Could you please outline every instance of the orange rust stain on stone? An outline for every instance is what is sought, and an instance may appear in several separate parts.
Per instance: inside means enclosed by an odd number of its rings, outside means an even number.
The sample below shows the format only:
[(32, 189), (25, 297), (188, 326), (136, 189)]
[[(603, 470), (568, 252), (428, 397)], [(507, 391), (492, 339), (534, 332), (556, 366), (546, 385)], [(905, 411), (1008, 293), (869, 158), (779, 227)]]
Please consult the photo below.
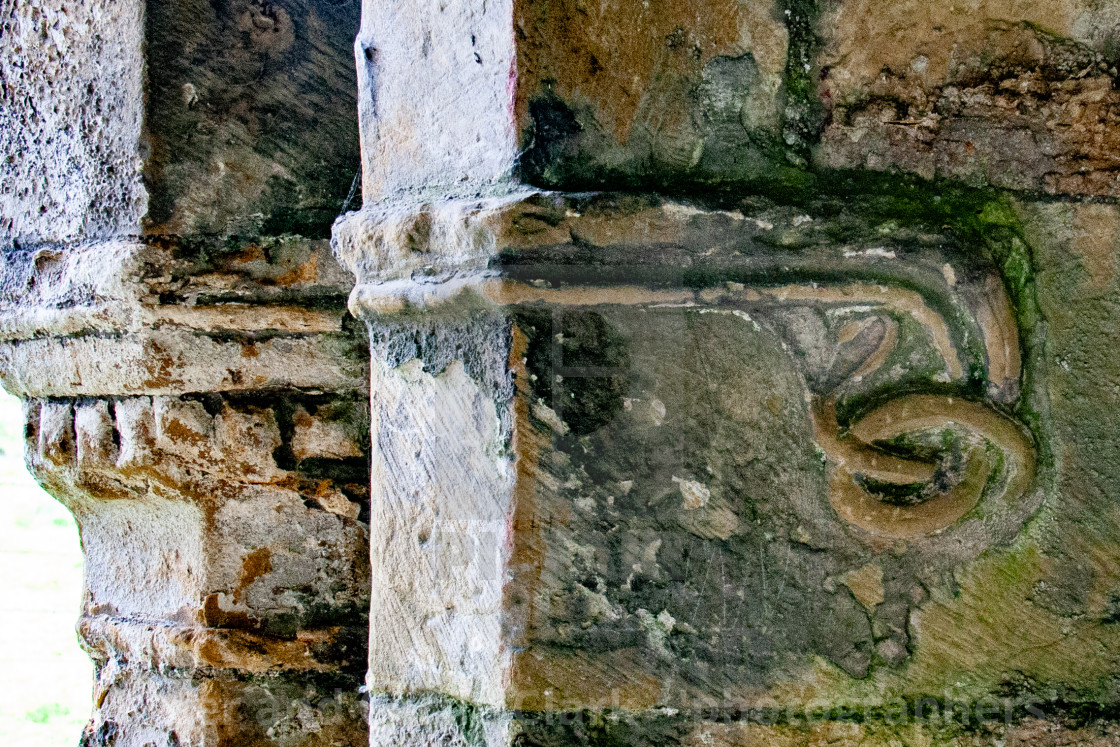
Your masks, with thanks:
[(315, 420), (304, 408), (298, 408), (293, 418), (293, 423), (296, 428), (305, 429), (311, 429), (315, 424)]
[(179, 421), (174, 419), (170, 419), (162, 424), (162, 434), (177, 444), (189, 444), (197, 446), (206, 446), (209, 442), (209, 438), (205, 435), (200, 433)]
[(254, 581), (272, 571), (271, 552), (268, 548), (262, 547), (249, 553), (243, 560), (240, 578), (240, 587), (234, 594), (235, 601), (239, 601), (244, 592)]
[(218, 642), (212, 639), (206, 639), (201, 642), (198, 647), (198, 653), (199, 659), (209, 666), (222, 667), (228, 667), (231, 663), (225, 655), (225, 651), (221, 647)]
[[(510, 641), (515, 646), (527, 644), (524, 639), (535, 622), (534, 618), (538, 613), (535, 603), (541, 584), (540, 578), (546, 555), (545, 543), (539, 524), (539, 508), (537, 504), (536, 487), (539, 477), (539, 455), (546, 443), (529, 419), (530, 391), (525, 357), (528, 347), (528, 338), (519, 328), (513, 327), (509, 367), (513, 371), (517, 393), (513, 401), (515, 425), (514, 432), (514, 450), (517, 455), (514, 505), (511, 520), (513, 524), (513, 545), (509, 562), (513, 580), (505, 587), (503, 604), (508, 620), (508, 630), (519, 631), (521, 640)], [(514, 682), (519, 682), (529, 676), (525, 671), (524, 654), (514, 658), (511, 675)]]
[(233, 261), (237, 263), (247, 263), (267, 261), (267, 256), (263, 248), (255, 243), (247, 246), (233, 257)]
[(315, 254), (311, 254), (308, 261), (299, 265), (288, 272), (275, 278), (272, 282), (272, 284), (283, 286), (292, 286), (304, 283), (310, 283), (315, 281), (318, 277), (318, 259)]
[(165, 389), (173, 385), (176, 381), (174, 374), (176, 367), (176, 360), (162, 350), (158, 344), (149, 341), (145, 345), (146, 370), (148, 375), (141, 386), (151, 390)]
[(271, 551), (267, 548), (260, 548), (247, 555), (243, 561), (242, 568), (241, 583), (246, 586), (267, 573), (272, 571), (271, 556)]
[(222, 610), (218, 594), (210, 594), (204, 600), (202, 612), (203, 623), (208, 627), (219, 628), (253, 629), (259, 626), (248, 614), (242, 612)]

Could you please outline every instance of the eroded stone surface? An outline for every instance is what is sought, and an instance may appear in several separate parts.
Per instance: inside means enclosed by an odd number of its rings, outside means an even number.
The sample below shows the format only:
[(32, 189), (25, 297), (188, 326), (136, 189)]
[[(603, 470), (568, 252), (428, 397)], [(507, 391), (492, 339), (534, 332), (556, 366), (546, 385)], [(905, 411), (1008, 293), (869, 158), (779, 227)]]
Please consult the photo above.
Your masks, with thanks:
[(391, 370), (374, 367), (374, 386), (379, 393), (373, 419), (378, 430), (378, 450), (370, 471), (380, 499), (371, 515), (372, 573), (379, 593), (371, 609), (370, 685), (393, 694), (431, 690), (483, 705), (503, 706), (508, 654), (501, 642), (502, 590), (505, 580), (506, 526), (513, 473), (505, 453), (502, 424), (490, 393), (470, 380), (462, 363), (454, 362), (436, 378), (423, 371), (421, 360), (414, 359)]
[[(273, 713), (276, 724), (298, 716), (309, 723), (283, 727), (303, 738), (312, 723), (336, 721), (322, 727), (321, 745), (364, 724), (355, 690), (365, 665), (369, 570), (367, 553), (368, 481), (364, 400), (316, 397), (231, 399), (209, 394), (202, 398), (142, 397), (76, 401), (32, 401), (27, 410), (29, 437), (36, 443), (28, 462), (37, 478), (72, 510), (79, 525), (88, 568), (80, 634), (97, 665), (102, 704), (97, 710), (90, 730), (118, 731), (117, 744), (144, 744), (149, 729), (168, 735), (196, 724), (200, 734), (178, 734), (182, 744), (207, 744), (215, 729), (258, 739), (275, 724), (233, 717), (249, 689), (258, 691), (257, 699), (329, 698), (310, 677), (319, 672), (333, 680), (346, 709), (325, 716), (310, 706), (307, 714)], [(296, 455), (291, 447), (297, 411), (307, 420), (320, 413), (323, 429), (338, 432), (363, 451), (358, 457)], [(267, 678), (259, 685), (236, 683), (228, 694), (210, 673)], [(126, 719), (116, 713), (116, 703), (150, 703), (142, 720)], [(289, 672), (283, 688), (267, 683), (277, 672)]]
[[(366, 336), (345, 312), (345, 294), (352, 281), (321, 242), (289, 237), (277, 239), (151, 243), (122, 242), (67, 251), (44, 249), (8, 253), (4, 259), (1, 302), (6, 310), (3, 334), (8, 341), (0, 351), (7, 390), (26, 396), (56, 396), (168, 394), (289, 388), (335, 391), (366, 388)], [(298, 368), (284, 365), (293, 355), (303, 362)]]
[[(361, 564), (355, 571), (350, 591), (336, 588), (332, 564), (360, 562), (361, 553), (354, 554), (354, 543), (365, 539), (359, 527), (316, 506), (316, 494), (342, 491), (360, 505), (366, 498), (364, 458), (292, 458), (290, 413), (297, 408), (349, 409), (353, 423), (350, 440), (363, 443), (365, 423), (358, 403), (311, 397), (304, 403), (282, 397), (238, 399), (215, 396), (199, 399), (161, 397), (100, 400), (91, 404), (53, 400), (28, 406), (28, 434), (37, 444), (29, 459), (40, 480), (66, 495), (84, 531), (86, 514), (90, 514), (87, 546), (108, 542), (100, 570), (111, 575), (103, 580), (95, 568), (89, 576), (90, 605), (111, 614), (161, 615), (182, 620), (293, 608), (308, 614), (316, 604), (359, 607), (364, 582)], [(138, 555), (113, 558), (113, 537), (123, 531), (137, 532)], [(174, 564), (160, 554), (181, 543)], [(286, 559), (288, 555), (318, 558), (311, 563)], [(217, 546), (231, 550), (227, 559), (216, 552)], [(266, 513), (254, 510), (253, 504), (268, 505)], [(254, 526), (253, 514), (262, 514), (263, 522)], [(320, 544), (324, 535), (335, 535), (332, 542)], [(144, 567), (145, 556), (158, 566)], [(152, 520), (166, 512), (167, 522)], [(293, 597), (285, 586), (300, 590)]]
[[(1114, 102), (1119, 14), (1105, 2), (568, 2), (366, 2), (354, 52), (355, 3), (238, 2), (10, 9), (3, 22), (6, 167), (0, 201), (6, 250), (0, 286), (0, 377), (28, 400), (29, 460), (40, 479), (78, 515), (90, 566), (80, 634), (100, 667), (88, 744), (482, 745), (1111, 744), (1120, 652), (1114, 337), (1118, 268)], [(325, 230), (338, 211), (357, 205), (355, 132), (361, 127), (364, 208)], [(539, 193), (546, 187), (659, 189), (672, 195)], [(367, 648), (371, 714), (357, 693)]]
[(551, 185), (588, 184), (604, 180), (643, 183), (663, 172), (668, 178), (744, 179), (760, 176), (766, 169), (769, 141), (777, 139), (782, 119), (783, 75), (787, 64), (788, 34), (782, 4), (725, 0), (697, 3), (590, 2), (558, 0), (550, 2), (519, 2), (515, 10), (517, 41), (517, 115), (524, 154), (520, 163), (529, 182)]
[[(312, 689), (304, 682), (284, 676), (265, 679), (182, 679), (153, 676), (137, 677), (133, 672), (116, 670), (111, 665), (101, 668), (96, 692), (102, 703), (98, 715), (82, 735), (83, 743), (96, 747), (120, 745), (178, 744), (182, 745), (227, 744), (273, 744), (294, 747), (298, 745), (357, 745), (366, 743), (366, 704), (355, 696), (347, 679), (325, 680)], [(138, 712), (136, 703), (146, 704)]]
[(88, 744), (365, 744), (366, 706), (357, 691), (366, 665), (369, 592), (368, 370), (366, 336), (344, 309), (350, 280), (323, 243), (290, 236), (276, 239), (123, 241), (68, 248), (43, 247), (7, 253), (3, 275), (5, 385), (28, 398), (29, 463), (36, 476), (78, 519), (88, 571), (79, 634), (97, 666), (96, 708), (86, 736)]
[(107, 0), (91, 3), (54, 0), (44, 3), (7, 3), (1, 23), (4, 55), (0, 67), (0, 149), (5, 159), (0, 178), (0, 240), (28, 243), (106, 237), (135, 232), (146, 207), (146, 195), (139, 174), (141, 158), (143, 3), (136, 0)]
[(897, 169), (929, 177), (952, 178), (1010, 188), (1065, 194), (1117, 195), (1115, 98), (1116, 52), (1110, 41), (1116, 21), (1114, 11), (1096, 3), (987, 3), (982, 6), (946, 2), (900, 3), (858, 0), (836, 4), (818, 22), (827, 41), (820, 59), (822, 77), (820, 94), (833, 111), (817, 155), (820, 164), (840, 168)]
[(345, 310), (352, 279), (336, 262), (325, 239), (335, 216), (358, 197), (357, 89), (351, 46), (358, 22), (357, 3), (62, 3), (9, 4), (2, 11), (0, 237), (5, 243), (0, 271), (0, 374), (7, 389), (26, 398), (28, 461), (35, 475), (78, 519), (88, 572), (78, 632), (96, 664), (93, 716), (81, 740), (86, 745), (354, 745), (368, 742), (366, 704), (358, 690), (367, 659), (369, 474), (368, 337)]
[[(1038, 437), (1004, 409), (1038, 407), (1019, 377), (1036, 359), (997, 284), (997, 269), (944, 229), (866, 220), (865, 206), (800, 208), (751, 201), (715, 209), (629, 197), (603, 196), (569, 200), (540, 196), (482, 215), (476, 224), (502, 252), (484, 273), (468, 258), (469, 286), (455, 277), (408, 289), (394, 270), (380, 286), (373, 272), (351, 299), (389, 339), (373, 353), (397, 367), (394, 388), (412, 381), (407, 421), (430, 422), (423, 430), (444, 428), (464, 406), (423, 397), (427, 382), (470, 372), (477, 386), (493, 380), (492, 368), (455, 363), (454, 345), (477, 352), (491, 339), (468, 334), (466, 321), (481, 308), (504, 308), (516, 397), (489, 385), (508, 431), (517, 478), (501, 545), (512, 544), (500, 642), (512, 652), (504, 705), (528, 714), (624, 709), (746, 707), (772, 702), (801, 712), (816, 698), (854, 698), (860, 708), (873, 707), (895, 688), (928, 694), (930, 682), (906, 667), (924, 655), (912, 636), (927, 629), (955, 587), (954, 577), (985, 553), (1007, 546), (1039, 507), (1050, 478), (1038, 465)], [(882, 509), (882, 524), (848, 513), (836, 496), (854, 493)], [(446, 668), (423, 688), (475, 702)], [(415, 541), (396, 531), (374, 546), (376, 554), (402, 552)], [(391, 659), (409, 659), (417, 644), (406, 641), (375, 648)], [(555, 738), (529, 714), (525, 734), (550, 745)], [(500, 505), (504, 487), (475, 481), (472, 470), (447, 484), (484, 484)], [(495, 639), (491, 627), (463, 620), (479, 644)], [(448, 637), (438, 645), (440, 659), (465, 661)], [(446, 336), (420, 346), (427, 325), (448, 325)], [(374, 474), (388, 488), (409, 482), (393, 471)], [(380, 445), (386, 455), (417, 450), (395, 441)], [(373, 687), (391, 691), (402, 678), (375, 678)], [(449, 479), (430, 469), (420, 472), (440, 487)], [(675, 734), (695, 717), (687, 715), (665, 727)], [(472, 566), (478, 574), (495, 561), (488, 553)], [(905, 434), (890, 451), (872, 445)], [(433, 442), (452, 463), (472, 465)], [(489, 439), (469, 439), (481, 454)]]
[[(467, 196), (507, 186), (518, 153), (510, 101), (517, 77), (513, 32), (512, 0), (492, 0), (487, 3), (426, 0), (363, 0), (362, 28), (354, 47), (358, 62), (363, 154), (363, 193), (367, 203), (394, 198), (453, 194)], [(425, 99), (417, 98), (416, 91), (425, 91)]]

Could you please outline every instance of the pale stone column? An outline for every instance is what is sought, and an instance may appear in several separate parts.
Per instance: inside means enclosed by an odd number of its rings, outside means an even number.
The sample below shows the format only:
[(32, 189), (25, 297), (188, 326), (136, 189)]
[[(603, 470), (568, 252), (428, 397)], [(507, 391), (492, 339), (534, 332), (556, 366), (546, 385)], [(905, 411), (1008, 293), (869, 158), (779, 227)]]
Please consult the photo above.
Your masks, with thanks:
[(96, 664), (87, 745), (353, 745), (367, 742), (366, 704), (360, 691), (368, 634), (368, 358), (366, 338), (344, 307), (353, 280), (331, 256), (326, 232), (358, 180), (356, 90), (351, 51), (359, 9), (352, 3), (68, 2), (10, 4), (0, 34), (3, 103), (0, 107), (0, 235), (4, 244), (0, 288), (0, 373), (5, 387), (25, 400), (28, 467), (45, 488), (75, 514), (85, 555), (86, 585), (77, 632)]

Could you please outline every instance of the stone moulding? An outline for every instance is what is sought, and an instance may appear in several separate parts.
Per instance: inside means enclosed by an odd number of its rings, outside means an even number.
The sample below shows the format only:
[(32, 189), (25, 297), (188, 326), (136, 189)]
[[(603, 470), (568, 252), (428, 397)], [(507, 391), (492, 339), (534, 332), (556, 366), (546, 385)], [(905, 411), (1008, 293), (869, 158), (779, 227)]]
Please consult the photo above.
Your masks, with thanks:
[[(352, 282), (330, 254), (326, 241), (266, 240), (229, 253), (214, 266), (169, 242), (123, 241), (93, 244), (73, 249), (45, 247), (5, 255), (1, 284), (6, 310), (3, 321), (5, 387), (22, 396), (58, 396), (160, 394), (293, 388), (324, 391), (364, 389), (365, 362), (349, 354), (355, 343), (346, 321), (345, 296)], [(304, 364), (295, 369), (282, 364), (290, 355), (299, 355)], [(280, 261), (268, 262), (265, 251), (275, 252)]]
[(135, 239), (8, 252), (0, 279), (4, 309), (0, 348), (5, 387), (25, 398), (27, 464), (38, 480), (76, 515), (88, 570), (78, 633), (97, 668), (94, 717), (86, 733), (92, 744), (166, 742), (209, 744), (218, 739), (267, 740), (266, 733), (317, 731), (326, 740), (366, 741), (366, 705), (357, 690), (365, 663), (368, 596), (368, 356), (366, 339), (344, 307), (351, 280), (331, 255), (327, 242), (290, 238), (232, 242)]
[[(488, 745), (541, 737), (548, 714), (619, 708), (636, 713), (697, 708), (811, 707), (796, 690), (829, 671), (877, 682), (861, 702), (873, 708), (886, 687), (906, 687), (913, 616), (954, 570), (1015, 538), (1041, 504), (1046, 475), (1038, 471), (1037, 435), (1018, 420), (1024, 368), (1019, 326), (999, 273), (986, 257), (950, 235), (864, 224), (835, 240), (845, 215), (807, 213), (764, 201), (712, 208), (658, 198), (605, 194), (529, 193), (498, 199), (351, 215), (336, 225), (335, 251), (358, 276), (349, 308), (370, 327), (374, 426), (372, 542), (371, 690), (384, 695), (371, 712), (373, 730), (409, 729), (429, 740), (459, 732), (446, 708), (478, 706)], [(796, 609), (816, 609), (815, 620), (805, 620)]]

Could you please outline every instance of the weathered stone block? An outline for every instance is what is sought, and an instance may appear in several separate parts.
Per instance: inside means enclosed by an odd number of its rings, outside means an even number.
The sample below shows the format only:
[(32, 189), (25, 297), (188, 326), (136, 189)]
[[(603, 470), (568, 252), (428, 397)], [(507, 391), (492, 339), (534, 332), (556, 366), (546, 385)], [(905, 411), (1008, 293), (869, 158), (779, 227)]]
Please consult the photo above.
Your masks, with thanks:
[[(78, 521), (88, 569), (79, 633), (99, 668), (99, 706), (90, 727), (94, 744), (147, 744), (151, 733), (176, 733), (181, 744), (354, 744), (365, 741), (365, 716), (356, 692), (365, 663), (370, 579), (365, 524), (369, 513), (365, 401), (320, 395), (241, 399), (211, 395), (201, 399), (132, 397), (92, 401), (31, 401), (27, 433), (37, 444), (28, 461), (37, 478), (69, 507)], [(323, 413), (323, 429), (343, 435), (359, 457), (296, 456), (291, 446), (294, 412)], [(262, 699), (284, 703), (278, 712), (261, 714)], [(328, 716), (314, 702), (340, 698)], [(141, 707), (143, 718), (129, 719), (120, 714)]]
[[(294, 406), (277, 396), (271, 407), (212, 398), (205, 401), (158, 397), (118, 399), (94, 404), (49, 402), (30, 406), (28, 430), (39, 442), (29, 461), (41, 481), (62, 497), (77, 517), (92, 569), (87, 578), (87, 614), (119, 618), (164, 619), (186, 625), (252, 630), (298, 638), (297, 631), (364, 614), (368, 585), (365, 531), (356, 521), (367, 498), (364, 458), (286, 461), (283, 469), (274, 456), (290, 449), (291, 431), (283, 432), (278, 421)], [(131, 537), (130, 551), (121, 553), (119, 537)]]
[(515, 102), (525, 180), (547, 186), (566, 186), (687, 181), (735, 181), (761, 178), (784, 148), (780, 145), (789, 35), (784, 4), (719, 0), (697, 3), (585, 2), (581, 0), (556, 0), (548, 2), (518, 2), (514, 10), (517, 45), (517, 89)]
[[(1026, 231), (1006, 204), (950, 192), (936, 198), (872, 193), (786, 205), (755, 199), (712, 207), (608, 195), (471, 204), (416, 218), (437, 241), (416, 240), (407, 264), (392, 259), (392, 239), (364, 244), (361, 234), (342, 234), (342, 247), (361, 275), (351, 305), (369, 318), (374, 344), (374, 492), (385, 496), (372, 536), (375, 598), (372, 611), (370, 687), (388, 697), (375, 704), (375, 722), (426, 745), (456, 723), (448, 739), (468, 740), (456, 709), (473, 712), (487, 743), (595, 744), (557, 725), (638, 713), (627, 725), (600, 728), (629, 744), (654, 744), (692, 732), (708, 708), (750, 722), (765, 708), (801, 715), (840, 704), (866, 715), (897, 699), (971, 702), (1000, 693), (1025, 670), (1087, 696), (1103, 670), (1055, 666), (994, 632), (1009, 625), (1027, 641), (1062, 635), (1061, 612), (1020, 613), (1062, 569), (1044, 558), (1064, 521), (1028, 530), (1063, 501), (1057, 487), (1036, 286), (1021, 272)], [(1110, 646), (1115, 632), (1098, 617), (1070, 647)], [(1017, 713), (1043, 696), (1028, 686), (1003, 703)], [(450, 252), (449, 235), (470, 235), (477, 253)], [(943, 223), (956, 200), (970, 223)], [(893, 199), (929, 201), (902, 213)], [(956, 724), (936, 739), (958, 739)]]
[[(504, 191), (512, 181), (567, 187), (739, 182), (773, 178), (794, 139), (785, 138), (789, 25), (809, 23), (801, 8), (795, 14), (779, 4), (720, 0), (700, 3), (582, 2), (572, 1), (478, 3), (462, 0), (450, 3), (371, 2), (365, 4), (357, 48), (363, 129), (364, 195), (367, 203), (406, 198), (415, 202), (439, 194), (467, 197)], [(418, 107), (415, 90), (426, 91), (426, 105)]]
[(0, 367), (6, 388), (28, 399), (28, 461), (39, 480), (76, 514), (88, 568), (79, 633), (99, 670), (94, 715), (82, 743), (94, 745), (356, 744), (367, 742), (366, 713), (358, 691), (368, 643), (368, 342), (345, 308), (352, 279), (334, 260), (326, 240), (332, 220), (356, 195), (359, 168), (353, 40), (359, 19), (356, 2), (139, 3), (19, 3), (3, 10), (0, 73), (0, 239), (7, 243), (0, 266)]
[[(349, 681), (326, 678), (314, 688), (288, 677), (233, 679), (181, 679), (158, 676), (139, 678), (128, 672), (114, 671), (111, 663), (101, 667), (98, 696), (103, 700), (98, 717), (87, 727), (81, 743), (91, 747), (161, 745), (211, 745), (273, 744), (288, 747), (329, 747), (357, 745), (366, 743), (366, 704), (353, 694)], [(136, 703), (146, 704), (138, 712)]]
[(820, 95), (833, 112), (816, 155), (819, 164), (833, 168), (897, 169), (930, 178), (949, 178), (1019, 190), (1035, 190), (1061, 194), (1117, 195), (1115, 98), (1116, 50), (1110, 41), (1116, 25), (1115, 12), (1097, 3), (988, 3), (982, 6), (945, 2), (900, 3), (857, 0), (834, 5), (819, 18), (819, 28), (826, 41), (819, 59), (821, 74)]
[(147, 97), (145, 132), (148, 155), (143, 173), (150, 197), (145, 222), (148, 232), (177, 234), (270, 235), (293, 233), (326, 239), (333, 219), (355, 198), (358, 170), (357, 88), (351, 47), (360, 21), (358, 0), (308, 2), (241, 0), (221, 4), (184, 0), (149, 4), (146, 15)]
[(153, 3), (119, 0), (90, 4), (61, 1), (47, 4), (18, 4), (4, 21), (3, 108), (0, 145), (11, 157), (4, 167), (1, 237), (28, 245), (130, 236), (139, 233), (248, 235), (296, 233), (326, 239), (332, 221), (356, 195), (359, 166), (356, 79), (351, 47), (359, 22), (358, 2), (281, 3), (246, 1), (216, 5), (196, 2)]
[[(399, 195), (437, 194), (441, 189), (468, 193), (500, 187), (515, 164), (517, 141), (513, 127), (510, 97), (516, 80), (512, 26), (512, 0), (438, 2), (434, 0), (363, 0), (361, 29), (355, 44), (362, 132), (363, 196), (367, 203)], [(415, 91), (423, 91), (440, 105), (432, 108), (416, 98)]]
[[(166, 394), (291, 388), (322, 391), (365, 389), (368, 368), (365, 335), (345, 312), (346, 291), (353, 282), (332, 257), (326, 242), (287, 237), (255, 240), (200, 239), (144, 244), (134, 242), (102, 243), (66, 251), (39, 249), (7, 253), (2, 270), (0, 301), (7, 310), (2, 332), (9, 342), (0, 351), (7, 390), (31, 397)], [(298, 368), (284, 365), (295, 355), (303, 362)]]
[[(489, 745), (1112, 744), (1120, 662), (1120, 607), (1115, 336), (1120, 221), (1114, 148), (1118, 12), (1105, 2), (597, 2), (593, 0), (384, 1), (346, 2), (176, 2), (21, 5), (3, 18), (0, 220), (0, 378), (27, 401), (29, 465), (78, 518), (90, 568), (79, 634), (98, 665), (97, 701), (86, 744)], [(659, 190), (661, 195), (540, 193), (542, 187)], [(364, 208), (327, 228), (354, 201), (360, 165)], [(370, 718), (357, 691), (363, 670), (372, 693)]]
[[(366, 660), (369, 597), (368, 354), (364, 335), (344, 310), (350, 282), (323, 242), (289, 237), (274, 239), (210, 239), (99, 243), (64, 251), (38, 248), (5, 255), (3, 280), (5, 386), (30, 398), (28, 409), (29, 464), (40, 481), (72, 510), (78, 520), (88, 569), (79, 634), (98, 667), (98, 703), (86, 737), (88, 744), (354, 744), (366, 742), (365, 707), (357, 692)], [(303, 361), (294, 378), (285, 363), (293, 354)]]
[(8, 4), (0, 25), (4, 52), (0, 65), (0, 151), (6, 156), (0, 171), (0, 241), (26, 243), (89, 239), (135, 233), (145, 209), (146, 196), (139, 172), (141, 161), (140, 135), (143, 110), (142, 70), (143, 4), (135, 0), (105, 0), (91, 3), (52, 0), (45, 2)]

